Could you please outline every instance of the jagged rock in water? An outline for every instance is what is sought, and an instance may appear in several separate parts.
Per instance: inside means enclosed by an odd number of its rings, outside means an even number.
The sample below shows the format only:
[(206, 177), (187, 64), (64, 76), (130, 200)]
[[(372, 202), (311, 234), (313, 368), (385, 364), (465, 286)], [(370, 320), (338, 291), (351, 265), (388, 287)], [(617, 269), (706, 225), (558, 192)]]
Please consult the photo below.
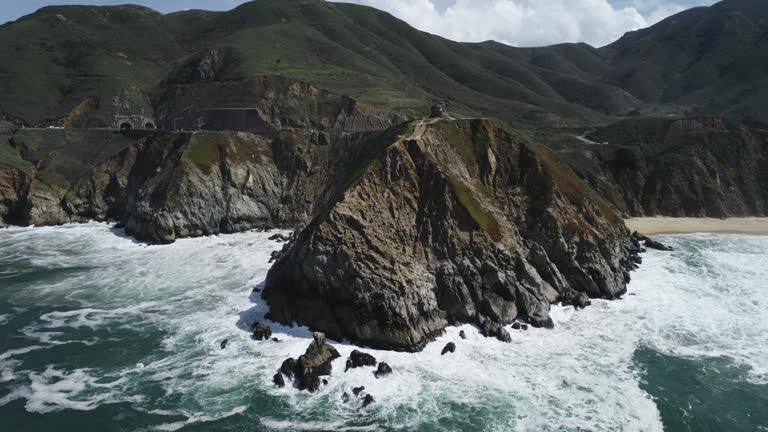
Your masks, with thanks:
[(280, 369), (280, 372), (290, 379), (294, 379), (293, 378), (296, 368), (296, 359), (292, 358), (288, 358), (282, 362)]
[(392, 369), (391, 368), (388, 364), (384, 362), (380, 362), (376, 371), (374, 372), (374, 376), (377, 378), (383, 377), (388, 375), (392, 373)]
[(331, 362), (340, 356), (337, 350), (325, 342), (325, 336), (321, 333), (315, 332), (313, 336), (314, 340), (309, 346), (304, 354), (297, 359), (295, 370), (295, 375), (298, 382), (299, 389), (314, 392), (318, 390), (320, 385), (320, 376), (331, 374), (332, 370)]
[(577, 289), (594, 298), (618, 299), (626, 290), (623, 275), (632, 246), (622, 219), (610, 208), (592, 198), (586, 186), (544, 148), (528, 142), (488, 120), (437, 120), (413, 125), (413, 136), (392, 142), (367, 161), (342, 193), (323, 207), (278, 260), (268, 274), (264, 297), (270, 305), (269, 318), (282, 323), (296, 322), (323, 331), (336, 338), (346, 338), (375, 348), (417, 351), (450, 324), (476, 322), (480, 314), (496, 323), (484, 333), (507, 340), (509, 333), (497, 329), (523, 315), (533, 326), (552, 327), (548, 307)]
[(220, 343), (220, 349), (225, 349), (228, 345), (229, 341), (227, 338)]
[(574, 306), (578, 309), (582, 309), (586, 307), (591, 305), (591, 302), (585, 292), (578, 292), (573, 298), (573, 302)]
[(378, 361), (372, 355), (357, 350), (353, 350), (348, 359), (346, 363), (346, 370), (353, 368), (368, 366), (375, 367)]
[(647, 237), (644, 243), (647, 248), (652, 249), (663, 251), (673, 251), (673, 248), (667, 246), (657, 241), (653, 240)]
[(582, 292), (575, 293), (564, 302), (565, 305), (573, 305), (577, 310), (582, 309), (586, 307), (591, 305), (591, 302), (589, 298), (586, 293)]
[(451, 342), (449, 342), (443, 349), (441, 352), (441, 355), (444, 355), (450, 352), (450, 353), (454, 353), (456, 349), (456, 347), (455, 343)]
[(375, 400), (372, 395), (368, 394), (363, 398), (362, 407), (364, 408), (370, 405), (375, 402)]
[(281, 388), (285, 387), (285, 381), (282, 374), (279, 372), (274, 375), (273, 380), (274, 383), (276, 387)]
[(481, 333), (486, 337), (493, 337), (503, 342), (510, 343), (511, 341), (511, 337), (507, 331), (500, 323), (480, 315), (478, 318), (478, 322), (480, 329)]
[(512, 324), (512, 328), (515, 330), (521, 330), (521, 324), (519, 322), (515, 322)]
[(270, 327), (264, 324), (260, 323), (254, 323), (252, 327), (253, 329), (253, 333), (252, 335), (253, 339), (261, 341), (262, 340), (269, 340), (272, 335), (272, 331)]
[(459, 333), (460, 338), (462, 339), (466, 339), (466, 335), (464, 331), (465, 330), (461, 330)]
[(365, 388), (364, 386), (360, 386), (359, 387), (355, 387), (352, 391), (355, 396), (359, 396), (361, 392), (365, 390)]
[(268, 239), (272, 241), (281, 242), (287, 242), (291, 240), (291, 238), (278, 233), (271, 236)]

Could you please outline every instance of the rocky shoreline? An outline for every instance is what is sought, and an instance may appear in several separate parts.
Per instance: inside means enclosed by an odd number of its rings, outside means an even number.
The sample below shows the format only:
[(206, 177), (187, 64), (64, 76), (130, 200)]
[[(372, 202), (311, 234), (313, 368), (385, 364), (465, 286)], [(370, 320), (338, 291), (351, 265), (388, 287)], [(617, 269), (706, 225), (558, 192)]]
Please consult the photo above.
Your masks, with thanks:
[(345, 191), (318, 212), (316, 216), (283, 252), (268, 274), (263, 296), (270, 306), (269, 319), (285, 324), (299, 323), (338, 339), (347, 338), (358, 344), (381, 349), (419, 351), (449, 324), (477, 323), (486, 335), (506, 339), (502, 326), (520, 319), (537, 327), (551, 327), (550, 304), (561, 302), (585, 306), (590, 298), (616, 299), (624, 294), (637, 249), (621, 219), (612, 209), (592, 200), (577, 177), (544, 149), (529, 143), (488, 120), (435, 120), (417, 124), (412, 135), (398, 138), (369, 163), (365, 171)]
[[(347, 338), (363, 346), (417, 352), (452, 323), (475, 323), (485, 336), (509, 341), (504, 325), (522, 321), (521, 325), (551, 327), (550, 304), (563, 303), (585, 308), (592, 298), (616, 299), (623, 296), (639, 251), (617, 211), (593, 195), (590, 188), (550, 151), (487, 119), (433, 119), (397, 125), (398, 117), (392, 117), (386, 130), (337, 134), (320, 143), (310, 126), (271, 136), (242, 132), (194, 132), (190, 133), (79, 131), (20, 131), (8, 126), (4, 132), (20, 160), (34, 166), (5, 167), (21, 181), (3, 183), (5, 220), (27, 224), (49, 224), (118, 218), (129, 235), (151, 243), (169, 243), (178, 238), (279, 227), (301, 227), (274, 258), (263, 295), (271, 309), (269, 318), (284, 324), (299, 323), (338, 339)], [(87, 155), (67, 171), (57, 166), (56, 149), (74, 146), (73, 155)], [(94, 141), (107, 139), (112, 147), (95, 154)]]

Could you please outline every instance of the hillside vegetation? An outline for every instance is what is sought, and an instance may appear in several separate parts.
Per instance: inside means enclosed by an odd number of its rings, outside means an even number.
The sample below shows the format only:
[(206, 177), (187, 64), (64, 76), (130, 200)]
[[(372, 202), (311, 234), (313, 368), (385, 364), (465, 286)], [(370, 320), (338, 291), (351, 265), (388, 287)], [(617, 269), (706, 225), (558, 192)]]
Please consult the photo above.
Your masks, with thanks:
[[(369, 7), (312, 0), (255, 0), (227, 12), (186, 11), (165, 15), (140, 6), (89, 7), (79, 6), (48, 7), (0, 28), (0, 115), (16, 124), (115, 127), (123, 116), (165, 117), (178, 113), (156, 112), (157, 99), (171, 88), (214, 82), (238, 82), (266, 75), (278, 75), (297, 80), (388, 110), (409, 114), (424, 113), (435, 98), (449, 100), (453, 110), (463, 114), (492, 116), (511, 124), (534, 128), (606, 124), (613, 118), (629, 114), (662, 112), (723, 114), (765, 123), (766, 80), (768, 70), (766, 9), (760, 0), (728, 0), (711, 7), (690, 10), (639, 32), (631, 33), (608, 47), (597, 49), (584, 44), (568, 44), (539, 48), (515, 48), (494, 42), (458, 43), (419, 31), (390, 15)], [(222, 108), (223, 102), (211, 99), (209, 108)]]

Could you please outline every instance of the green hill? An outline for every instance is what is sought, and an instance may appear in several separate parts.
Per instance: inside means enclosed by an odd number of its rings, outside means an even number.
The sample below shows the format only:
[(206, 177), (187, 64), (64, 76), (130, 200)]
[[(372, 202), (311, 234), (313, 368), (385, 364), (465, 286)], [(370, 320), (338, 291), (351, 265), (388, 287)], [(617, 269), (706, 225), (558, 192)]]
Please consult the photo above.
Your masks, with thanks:
[(605, 76), (604, 81), (620, 86), (647, 103), (682, 106), (688, 114), (715, 114), (744, 119), (762, 125), (768, 124), (768, 4), (763, 0), (726, 0), (709, 7), (691, 9), (669, 18), (650, 28), (631, 33), (601, 50), (609, 59), (612, 68)]
[(594, 123), (608, 114), (622, 114), (635, 109), (638, 101), (619, 89), (599, 83), (594, 75), (604, 66), (598, 51), (585, 45), (570, 45), (531, 50), (514, 49), (497, 43), (469, 44), (457, 43), (416, 30), (388, 14), (368, 7), (311, 0), (258, 0), (224, 13), (192, 11), (163, 15), (139, 6), (99, 7), (49, 7), (0, 28), (0, 56), (8, 60), (0, 67), (0, 107), (7, 113), (39, 126), (66, 118), (89, 97), (97, 97), (99, 102), (88, 107), (92, 125), (113, 126), (116, 115), (152, 114), (151, 93), (179, 67), (213, 47), (230, 53), (215, 80), (239, 80), (264, 75), (278, 75), (308, 81), (315, 85), (380, 107), (411, 113), (423, 113), (435, 98), (451, 100), (459, 111), (469, 114), (490, 114), (508, 121), (533, 124)]
[[(390, 14), (365, 6), (310, 0), (255, 0), (226, 12), (187, 11), (164, 15), (140, 6), (91, 7), (75, 6), (48, 7), (0, 28), (0, 116), (18, 123), (87, 127), (118, 126), (123, 116), (160, 117), (156, 111), (158, 93), (167, 97), (169, 85), (190, 85), (213, 81), (238, 82), (272, 74), (306, 82), (381, 108), (412, 114), (423, 114), (435, 98), (449, 100), (453, 110), (466, 115), (489, 115), (519, 126), (541, 128), (598, 125), (631, 113), (712, 113), (765, 121), (766, 82), (768, 75), (766, 11), (759, 0), (728, 0), (712, 7), (689, 10), (643, 31), (631, 33), (608, 47), (597, 49), (584, 44), (568, 44), (539, 48), (515, 48), (494, 42), (459, 43), (416, 30)], [(211, 63), (209, 51), (224, 53)]]

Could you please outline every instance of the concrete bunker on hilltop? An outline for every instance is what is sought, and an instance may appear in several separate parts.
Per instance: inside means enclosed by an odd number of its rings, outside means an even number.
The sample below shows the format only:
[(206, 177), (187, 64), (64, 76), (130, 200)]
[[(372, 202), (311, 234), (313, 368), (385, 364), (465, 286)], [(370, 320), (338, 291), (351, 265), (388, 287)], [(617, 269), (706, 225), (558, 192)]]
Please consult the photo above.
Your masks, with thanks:
[(434, 103), (431, 107), (430, 118), (450, 118), (447, 109), (447, 103), (443, 101), (439, 101)]

